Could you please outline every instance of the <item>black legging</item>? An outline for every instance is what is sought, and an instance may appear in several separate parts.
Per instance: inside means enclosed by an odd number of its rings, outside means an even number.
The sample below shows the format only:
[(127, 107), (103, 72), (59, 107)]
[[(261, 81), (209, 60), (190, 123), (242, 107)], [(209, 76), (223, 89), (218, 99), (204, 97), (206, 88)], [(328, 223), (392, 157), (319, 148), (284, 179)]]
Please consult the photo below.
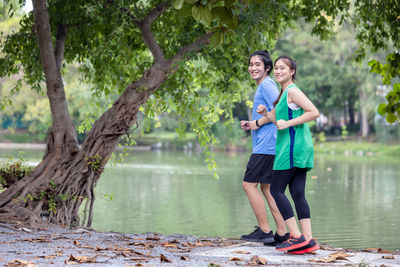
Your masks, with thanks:
[(278, 208), (283, 217), (284, 221), (294, 216), (293, 210), (290, 203), (288, 199), (284, 193), (288, 184), (289, 186), (290, 193), (294, 202), (297, 214), (299, 220), (306, 218), (310, 218), (310, 210), (307, 202), (305, 196), (306, 170), (305, 168), (295, 168), (297, 167), (287, 170), (278, 170), (273, 172), (273, 178), (270, 190), (272, 195), (274, 198)]

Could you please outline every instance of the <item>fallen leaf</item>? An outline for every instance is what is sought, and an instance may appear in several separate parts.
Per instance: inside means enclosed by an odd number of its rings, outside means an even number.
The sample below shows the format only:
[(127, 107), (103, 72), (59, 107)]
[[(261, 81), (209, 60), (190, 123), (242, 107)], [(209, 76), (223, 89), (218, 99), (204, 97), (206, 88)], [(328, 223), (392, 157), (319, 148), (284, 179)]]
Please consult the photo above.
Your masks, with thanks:
[(235, 251), (232, 253), (245, 254), (250, 254), (250, 252), (239, 250)]
[(166, 262), (171, 263), (171, 262), (167, 257), (162, 254), (160, 256), (160, 261), (162, 262)]
[(394, 259), (394, 256), (392, 255), (385, 255), (381, 257), (384, 259)]
[(317, 179), (319, 177), (315, 175), (314, 175), (310, 177), (313, 179)]
[(366, 249), (362, 249), (361, 251), (368, 252), (376, 252), (380, 250), (380, 248), (364, 248)]
[(22, 260), (17, 259), (17, 260), (10, 261), (5, 265), (8, 267), (35, 267), (38, 266), (30, 262)]
[(188, 253), (192, 250), (189, 249), (181, 250), (169, 250), (171, 249), (167, 250), (169, 249), (165, 250), (172, 253)]
[(222, 267), (222, 266), (217, 264), (211, 263), (207, 266), (210, 267)]
[(161, 239), (159, 237), (153, 236), (152, 237), (148, 236), (147, 238), (146, 236), (146, 240), (160, 241), (159, 240)]
[(260, 257), (256, 255), (257, 256), (254, 256), (250, 258), (250, 263), (248, 264), (253, 265), (266, 265), (267, 263), (267, 259)]
[(74, 245), (79, 246), (80, 244), (81, 243), (76, 240), (74, 240), (73, 243)]
[(181, 258), (179, 259), (187, 261), (190, 259), (186, 256), (181, 256)]
[(162, 246), (164, 247), (169, 247), (176, 248), (180, 248), (176, 245), (177, 244), (167, 243)]
[(380, 247), (377, 252), (379, 253), (383, 253), (394, 254), (392, 252), (387, 250), (382, 250)]
[(70, 262), (85, 263), (98, 263), (95, 259), (95, 257), (83, 256), (78, 256), (80, 255), (75, 256), (71, 254), (68, 260), (66, 260)]
[(233, 257), (228, 260), (233, 261), (241, 261), (242, 259), (241, 258)]
[(333, 253), (328, 256), (328, 258), (321, 258), (316, 260), (312, 259), (308, 260), (312, 262), (317, 262), (330, 263), (335, 262), (337, 260), (345, 260), (349, 261), (350, 260), (345, 257), (351, 257), (354, 255), (347, 254), (340, 251)]
[(50, 242), (50, 240), (46, 238), (35, 238), (33, 239), (30, 238), (22, 240), (23, 241), (31, 242), (35, 243)]

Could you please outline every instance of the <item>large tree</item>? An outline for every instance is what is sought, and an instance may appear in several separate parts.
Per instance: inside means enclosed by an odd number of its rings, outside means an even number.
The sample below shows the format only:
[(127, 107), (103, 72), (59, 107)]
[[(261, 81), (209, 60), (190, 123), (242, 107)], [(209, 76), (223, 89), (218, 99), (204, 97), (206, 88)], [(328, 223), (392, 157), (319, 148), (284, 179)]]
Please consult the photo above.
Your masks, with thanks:
[[(93, 204), (95, 199), (94, 188), (111, 154), (123, 135), (127, 134), (137, 121), (138, 110), (142, 108), (146, 114), (161, 111), (174, 111), (181, 115), (183, 121), (189, 122), (204, 146), (213, 140), (210, 130), (211, 124), (223, 114), (229, 118), (235, 102), (241, 100), (247, 88), (240, 88), (240, 81), (246, 77), (247, 56), (253, 51), (262, 48), (271, 48), (276, 37), (288, 26), (299, 18), (314, 22), (314, 33), (324, 37), (338, 14), (345, 16), (350, 5), (347, 0), (330, 1), (296, 0), (271, 1), (229, 0), (145, 0), (131, 1), (109, 0), (33, 0), (33, 10), (20, 21), (20, 31), (8, 35), (1, 44), (0, 76), (11, 75), (24, 71), (24, 81), (37, 91), (45, 87), (52, 116), (52, 126), (49, 132), (46, 150), (42, 161), (31, 173), (11, 185), (0, 194), (0, 214), (3, 219), (27, 217), (33, 223), (45, 219), (52, 223), (68, 225), (83, 224), (91, 225)], [(83, 76), (94, 85), (93, 92), (97, 94), (119, 94), (118, 98), (93, 124), (83, 144), (79, 147), (74, 125), (69, 114), (62, 76), (65, 62), (79, 62)], [(83, 219), (79, 217), (78, 210), (85, 199), (85, 215)]]

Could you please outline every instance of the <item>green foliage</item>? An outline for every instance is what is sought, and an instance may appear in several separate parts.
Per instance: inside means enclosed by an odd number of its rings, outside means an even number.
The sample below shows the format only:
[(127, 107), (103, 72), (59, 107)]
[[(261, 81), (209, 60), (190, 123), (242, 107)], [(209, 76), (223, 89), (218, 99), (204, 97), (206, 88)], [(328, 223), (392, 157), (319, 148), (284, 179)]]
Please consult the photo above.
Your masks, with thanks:
[(91, 156), (86, 159), (88, 163), (89, 166), (95, 171), (99, 170), (101, 166), (101, 163), (102, 159), (100, 155), (96, 154), (93, 156)]
[(26, 161), (23, 157), (23, 152), (19, 152), (19, 158), (15, 159), (10, 156), (6, 156), (8, 160), (0, 166), (0, 191), (4, 190), (4, 189), (9, 187), (12, 184), (21, 179), (25, 176), (31, 173), (34, 167), (28, 166)]
[[(376, 60), (370, 60), (369, 64), (371, 68), (370, 71), (381, 75), (383, 80), (383, 84), (390, 85), (393, 79), (400, 76), (400, 52), (396, 52), (389, 54), (386, 58), (387, 63), (383, 64)], [(387, 93), (386, 96), (387, 103), (381, 103), (377, 110), (379, 114), (386, 117), (386, 121), (390, 123), (400, 122), (400, 83), (396, 82), (392, 86), (392, 90)]]
[(345, 125), (341, 127), (341, 136), (342, 140), (346, 140), (348, 136), (349, 132), (348, 134), (347, 127)]

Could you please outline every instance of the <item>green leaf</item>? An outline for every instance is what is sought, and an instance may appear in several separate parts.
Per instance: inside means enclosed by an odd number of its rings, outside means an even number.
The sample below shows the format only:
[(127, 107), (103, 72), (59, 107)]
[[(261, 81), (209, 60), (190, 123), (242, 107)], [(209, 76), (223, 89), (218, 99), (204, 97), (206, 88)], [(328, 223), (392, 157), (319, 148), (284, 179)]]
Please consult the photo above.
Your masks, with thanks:
[(389, 113), (386, 117), (386, 121), (390, 123), (392, 123), (396, 122), (397, 118), (397, 116), (395, 114), (391, 113)]
[(219, 31), (218, 31), (214, 33), (210, 39), (210, 44), (212, 47), (216, 47), (222, 44), (223, 40), (222, 36), (224, 35)]
[(224, 3), (225, 6), (228, 7), (234, 7), (234, 6), (236, 2), (236, 0), (225, 0)]
[(172, 4), (174, 8), (179, 9), (181, 9), (184, 3), (184, 0), (173, 0)]
[(187, 17), (192, 16), (192, 10), (193, 6), (188, 4), (184, 4), (182, 8), (181, 9), (180, 8), (178, 12), (180, 16)]
[(190, 4), (194, 4), (199, 1), (197, 0), (184, 0), (185, 2)]
[(196, 21), (197, 21), (207, 26), (211, 24), (212, 19), (212, 15), (211, 11), (208, 7), (204, 6), (193, 6), (192, 10), (192, 14)]
[(387, 112), (386, 107), (387, 105), (383, 103), (379, 105), (377, 111), (380, 115), (385, 115)]

